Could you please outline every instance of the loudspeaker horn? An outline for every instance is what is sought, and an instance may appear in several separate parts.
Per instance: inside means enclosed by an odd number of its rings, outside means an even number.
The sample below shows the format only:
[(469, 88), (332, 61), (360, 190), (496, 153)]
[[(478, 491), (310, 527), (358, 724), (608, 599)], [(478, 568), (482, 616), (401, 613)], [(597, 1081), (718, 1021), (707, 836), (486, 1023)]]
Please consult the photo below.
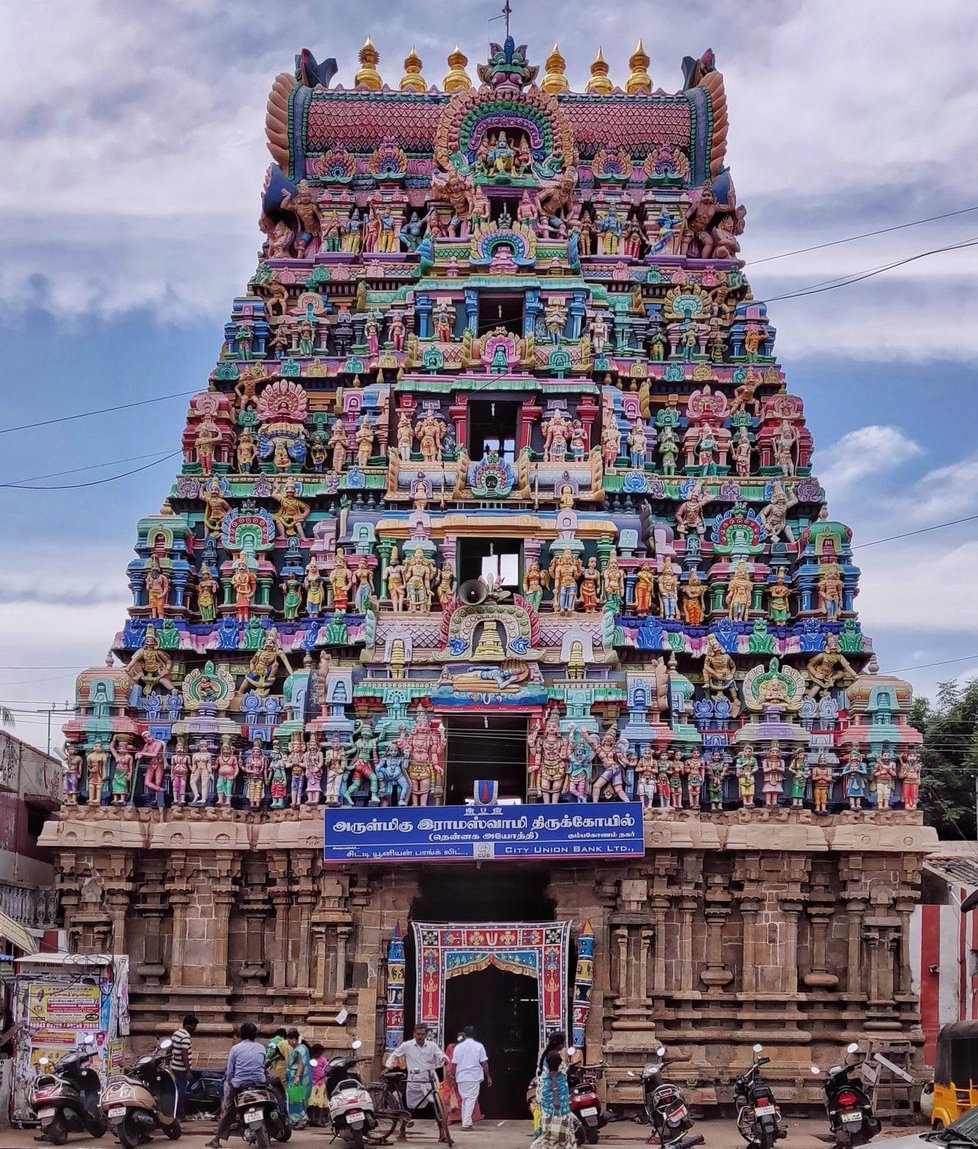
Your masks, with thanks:
[(467, 580), (460, 585), (458, 592), (459, 598), (468, 605), (477, 605), (483, 603), (488, 595), (488, 588), (484, 580), (480, 578)]

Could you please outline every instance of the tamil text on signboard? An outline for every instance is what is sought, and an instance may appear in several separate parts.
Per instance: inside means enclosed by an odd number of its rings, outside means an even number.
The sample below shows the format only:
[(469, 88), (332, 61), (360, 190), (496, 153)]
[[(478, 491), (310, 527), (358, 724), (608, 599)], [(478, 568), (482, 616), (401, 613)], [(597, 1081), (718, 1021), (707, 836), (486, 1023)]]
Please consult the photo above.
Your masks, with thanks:
[(585, 857), (640, 857), (644, 852), (641, 803), (584, 803), (548, 806), (514, 805), (325, 809), (325, 861), (416, 859), (429, 860), (549, 858), (573, 860)]

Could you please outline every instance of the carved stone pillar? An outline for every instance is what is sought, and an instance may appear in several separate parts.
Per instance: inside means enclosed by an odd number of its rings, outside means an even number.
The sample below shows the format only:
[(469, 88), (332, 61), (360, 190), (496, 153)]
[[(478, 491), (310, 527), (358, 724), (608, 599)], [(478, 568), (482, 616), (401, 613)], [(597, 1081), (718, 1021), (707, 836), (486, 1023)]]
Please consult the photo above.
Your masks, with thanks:
[(757, 935), (758, 917), (763, 907), (762, 898), (754, 896), (741, 898), (740, 905), (743, 927), (741, 992), (749, 997), (756, 995), (758, 991), (757, 965), (758, 957)]
[(803, 901), (791, 898), (781, 899), (780, 906), (784, 928), (784, 940), (781, 967), (781, 991), (790, 998), (798, 994), (798, 932), (799, 920), (803, 907)]
[(828, 927), (835, 911), (834, 906), (823, 904), (808, 904), (807, 913), (809, 918), (811, 935), (811, 968), (802, 978), (803, 984), (812, 989), (835, 989), (839, 982), (838, 975), (828, 971), (826, 955), (826, 943)]
[(678, 957), (679, 979), (679, 991), (686, 993), (693, 991), (694, 956), (693, 951), (693, 916), (698, 905), (698, 898), (690, 893), (686, 893), (678, 901), (679, 925), (679, 953)]
[(867, 906), (866, 899), (857, 897), (846, 899), (846, 909), (848, 920), (847, 959), (847, 969), (846, 992), (848, 996), (861, 995), (864, 991), (862, 964), (862, 922)]
[(733, 980), (733, 974), (725, 965), (723, 959), (723, 930), (731, 912), (730, 906), (713, 903), (706, 906), (704, 912), (707, 927), (706, 950), (706, 967), (700, 972), (700, 979), (708, 988), (708, 993), (712, 996), (718, 996), (722, 988)]

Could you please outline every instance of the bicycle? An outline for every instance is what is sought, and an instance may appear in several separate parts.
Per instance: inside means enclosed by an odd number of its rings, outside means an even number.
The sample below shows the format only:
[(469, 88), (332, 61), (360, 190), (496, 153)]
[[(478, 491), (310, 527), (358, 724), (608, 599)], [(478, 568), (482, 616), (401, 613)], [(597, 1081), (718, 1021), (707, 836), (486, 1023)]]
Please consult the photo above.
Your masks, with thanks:
[[(407, 1107), (405, 1095), (406, 1091), (407, 1075), (406, 1071), (394, 1070), (384, 1074), (383, 1080), (369, 1083), (367, 1087), (375, 1103), (374, 1115), (378, 1125), (365, 1136), (369, 1143), (379, 1145), (388, 1144), (396, 1132), (398, 1140), (406, 1140), (406, 1128), (413, 1123), (412, 1110)], [(440, 1093), (440, 1082), (435, 1072), (431, 1071), (427, 1091), (414, 1108), (419, 1110), (429, 1103), (432, 1107), (439, 1132), (439, 1142), (444, 1143), (451, 1149), (453, 1142), (449, 1124)]]

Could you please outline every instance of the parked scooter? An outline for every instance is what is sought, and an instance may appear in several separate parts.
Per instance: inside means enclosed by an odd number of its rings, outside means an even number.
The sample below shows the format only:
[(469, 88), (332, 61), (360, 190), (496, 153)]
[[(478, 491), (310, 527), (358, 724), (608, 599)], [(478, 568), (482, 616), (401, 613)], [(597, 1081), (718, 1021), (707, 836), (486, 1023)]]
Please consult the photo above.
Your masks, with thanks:
[(669, 1061), (665, 1047), (661, 1046), (654, 1050), (658, 1061), (648, 1063), (643, 1067), (641, 1077), (645, 1117), (654, 1130), (648, 1141), (657, 1136), (661, 1149), (689, 1149), (704, 1142), (704, 1137), (699, 1134), (687, 1135), (693, 1123), (680, 1087), (662, 1080), (662, 1073)]
[(753, 1050), (755, 1056), (749, 1068), (732, 1082), (737, 1113), (738, 1130), (750, 1149), (772, 1149), (777, 1141), (787, 1136), (787, 1128), (782, 1125), (780, 1109), (775, 1100), (772, 1089), (759, 1072), (771, 1059), (759, 1056), (763, 1047), (755, 1043)]
[[(608, 1116), (604, 1113), (600, 1099), (597, 1093), (597, 1076), (603, 1068), (603, 1063), (589, 1065), (570, 1063), (567, 1072), (570, 1111), (577, 1123), (578, 1143), (596, 1144), (598, 1140), (598, 1133), (608, 1122)], [(572, 1046), (567, 1052), (573, 1057), (574, 1050)]]
[(98, 1052), (93, 1035), (86, 1034), (77, 1047), (53, 1064), (47, 1056), (38, 1061), (39, 1073), (32, 1087), (31, 1104), (39, 1122), (43, 1135), (53, 1144), (64, 1145), (70, 1132), (81, 1132), (100, 1138), (106, 1131), (106, 1122), (99, 1109), (100, 1078), (87, 1062)]
[[(376, 1127), (373, 1099), (354, 1067), (357, 1063), (369, 1059), (346, 1055), (340, 1055), (329, 1060), (326, 1065), (324, 1081), (330, 1124), (335, 1136), (340, 1136), (355, 1149), (363, 1149), (365, 1134)], [(354, 1053), (362, 1047), (362, 1042), (356, 1040), (351, 1044)]]
[(177, 1117), (178, 1094), (175, 1080), (167, 1061), (172, 1042), (165, 1038), (152, 1053), (139, 1057), (126, 1073), (110, 1077), (101, 1095), (99, 1104), (109, 1129), (125, 1149), (134, 1149), (147, 1140), (154, 1129), (161, 1129), (168, 1138), (176, 1141), (183, 1131)]
[[(869, 1096), (862, 1084), (852, 1081), (850, 1076), (864, 1065), (863, 1059), (850, 1060), (858, 1051), (858, 1045), (852, 1042), (847, 1048), (846, 1058), (843, 1063), (830, 1067), (825, 1074), (824, 1087), (831, 1134), (820, 1138), (843, 1149), (866, 1144), (880, 1132), (880, 1122), (874, 1115)], [(821, 1072), (817, 1066), (811, 1066), (811, 1072), (816, 1075)]]
[(237, 1090), (234, 1100), (236, 1115), (236, 1131), (248, 1145), (252, 1145), (259, 1149), (268, 1149), (271, 1139), (284, 1143), (291, 1138), (292, 1128), (288, 1121), (284, 1089), (277, 1079), (272, 1078), (248, 1083)]

